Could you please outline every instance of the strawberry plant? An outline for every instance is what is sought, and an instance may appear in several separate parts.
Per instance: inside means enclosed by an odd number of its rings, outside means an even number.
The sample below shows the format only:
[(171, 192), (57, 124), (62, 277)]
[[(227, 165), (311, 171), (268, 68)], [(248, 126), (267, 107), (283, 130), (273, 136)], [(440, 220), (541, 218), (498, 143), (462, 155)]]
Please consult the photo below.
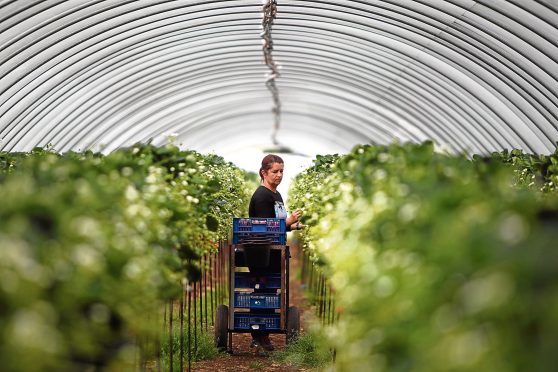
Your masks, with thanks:
[(197, 279), (200, 271), (198, 257), (215, 249), (215, 241), (227, 237), (226, 225), (231, 218), (244, 212), (248, 198), (245, 176), (242, 171), (214, 155), (207, 156), (169, 146), (161, 148), (139, 144), (130, 148), (118, 150), (106, 156), (89, 152), (58, 154), (51, 150), (36, 149), (29, 153), (0, 153), (0, 193), (4, 201), (0, 204), (0, 314), (0, 356), (3, 370), (77, 370), (91, 368), (129, 368), (135, 361), (141, 339), (157, 337), (160, 327), (158, 314), (162, 301), (180, 294), (184, 281)]
[[(484, 160), (435, 153), (432, 143), (417, 145), (359, 146), (324, 167), (319, 162), (298, 177), (291, 190), (290, 200), (298, 207), (304, 206), (311, 213), (303, 242), (320, 263), (333, 286), (340, 317), (336, 325), (324, 327), (331, 345), (336, 351), (336, 367), (341, 370), (415, 371), (521, 371), (526, 369), (547, 370), (553, 367), (555, 350), (558, 346), (558, 277), (554, 268), (558, 253), (555, 248), (558, 201), (555, 194), (546, 189), (544, 194), (518, 183), (515, 169), (497, 156)], [(532, 157), (528, 163), (540, 173), (540, 157)]]

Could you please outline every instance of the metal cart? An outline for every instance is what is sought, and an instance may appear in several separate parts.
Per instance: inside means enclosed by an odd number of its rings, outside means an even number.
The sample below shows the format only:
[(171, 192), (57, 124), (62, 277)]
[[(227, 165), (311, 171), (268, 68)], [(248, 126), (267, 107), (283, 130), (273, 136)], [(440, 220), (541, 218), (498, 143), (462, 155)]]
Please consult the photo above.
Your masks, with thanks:
[(215, 316), (215, 343), (218, 348), (233, 353), (233, 333), (249, 333), (261, 331), (276, 334), (285, 334), (287, 343), (293, 342), (300, 332), (300, 317), (298, 308), (289, 304), (289, 265), (290, 253), (289, 248), (286, 244), (286, 232), (283, 220), (277, 219), (251, 219), (234, 219), (233, 226), (233, 244), (229, 244), (229, 273), (229, 305), (218, 305)]

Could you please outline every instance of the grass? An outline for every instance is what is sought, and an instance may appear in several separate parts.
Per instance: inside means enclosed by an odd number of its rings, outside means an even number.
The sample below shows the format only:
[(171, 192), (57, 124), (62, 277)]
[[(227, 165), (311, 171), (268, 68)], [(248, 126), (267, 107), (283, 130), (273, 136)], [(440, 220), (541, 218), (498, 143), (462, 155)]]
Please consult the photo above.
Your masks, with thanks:
[(249, 368), (255, 370), (263, 370), (265, 368), (265, 364), (264, 364), (261, 362), (252, 362), (249, 364)]
[(323, 343), (323, 338), (317, 333), (306, 333), (308, 334), (303, 334), (294, 342), (288, 345), (284, 350), (275, 352), (272, 355), (272, 359), (277, 362), (290, 365), (296, 367), (302, 367), (314, 369), (321, 369), (330, 364), (333, 360), (333, 353)]
[[(201, 330), (198, 327), (196, 334), (197, 344), (194, 343), (194, 329), (192, 328), (191, 342), (193, 343), (189, 347), (187, 334), (188, 330), (186, 324), (184, 332), (184, 339), (183, 343), (184, 347), (183, 361), (183, 365), (187, 367), (188, 357), (188, 352), (190, 349), (192, 362), (210, 359), (216, 357), (219, 353), (214, 344), (214, 339), (212, 333)], [(173, 370), (179, 371), (180, 363), (180, 341), (179, 326), (174, 329), (172, 340), (172, 345), (168, 336), (168, 335), (162, 340), (161, 351), (161, 365), (163, 370), (170, 370), (170, 351), (172, 347), (173, 357)]]

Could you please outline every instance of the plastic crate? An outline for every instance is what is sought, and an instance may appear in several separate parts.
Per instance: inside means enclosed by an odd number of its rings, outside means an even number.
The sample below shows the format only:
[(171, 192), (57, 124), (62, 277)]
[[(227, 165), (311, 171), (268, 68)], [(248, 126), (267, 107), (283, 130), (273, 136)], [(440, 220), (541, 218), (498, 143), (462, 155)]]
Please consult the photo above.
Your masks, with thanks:
[(265, 294), (253, 293), (235, 292), (234, 305), (236, 307), (242, 308), (259, 309), (279, 309), (281, 304), (281, 296), (277, 294)]
[(262, 314), (240, 313), (234, 313), (234, 329), (251, 330), (280, 330), (280, 314)]
[(233, 244), (258, 244), (281, 245), (286, 245), (286, 223), (285, 219), (271, 218), (233, 218)]
[(281, 274), (277, 273), (269, 274), (262, 278), (257, 278), (252, 274), (248, 272), (236, 272), (235, 275), (235, 282), (234, 288), (264, 289), (275, 290), (281, 288)]
[(266, 232), (273, 233), (286, 233), (286, 224), (285, 219), (273, 218), (233, 218), (233, 232), (243, 232), (266, 233)]

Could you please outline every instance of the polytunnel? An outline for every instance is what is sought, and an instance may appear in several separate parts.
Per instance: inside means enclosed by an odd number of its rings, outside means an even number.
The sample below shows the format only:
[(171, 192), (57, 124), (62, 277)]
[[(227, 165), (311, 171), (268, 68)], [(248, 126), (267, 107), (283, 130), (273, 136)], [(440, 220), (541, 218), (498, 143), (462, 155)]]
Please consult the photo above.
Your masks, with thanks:
[[(74, 0), (70, 1), (3, 0), (0, 5), (0, 151), (28, 151), (34, 147), (50, 145), (60, 151), (89, 149), (106, 152), (138, 142), (166, 143), (171, 138), (185, 148), (229, 154), (283, 144), (295, 152), (307, 155), (347, 151), (357, 143), (419, 142), (431, 138), (440, 148), (454, 152), (481, 153), (514, 148), (533, 153), (552, 153), (558, 140), (558, 3), (554, 0), (416, 0), (296, 1), (201, 0), (153, 1)], [(265, 6), (276, 6), (276, 16), (267, 26), (262, 14)], [(265, 42), (272, 55), (273, 72), (264, 63)]]
[(558, 0), (0, 0), (0, 358), (2, 371), (319, 371), (446, 371), (503, 372), (556, 370), (558, 343), (558, 67)]

